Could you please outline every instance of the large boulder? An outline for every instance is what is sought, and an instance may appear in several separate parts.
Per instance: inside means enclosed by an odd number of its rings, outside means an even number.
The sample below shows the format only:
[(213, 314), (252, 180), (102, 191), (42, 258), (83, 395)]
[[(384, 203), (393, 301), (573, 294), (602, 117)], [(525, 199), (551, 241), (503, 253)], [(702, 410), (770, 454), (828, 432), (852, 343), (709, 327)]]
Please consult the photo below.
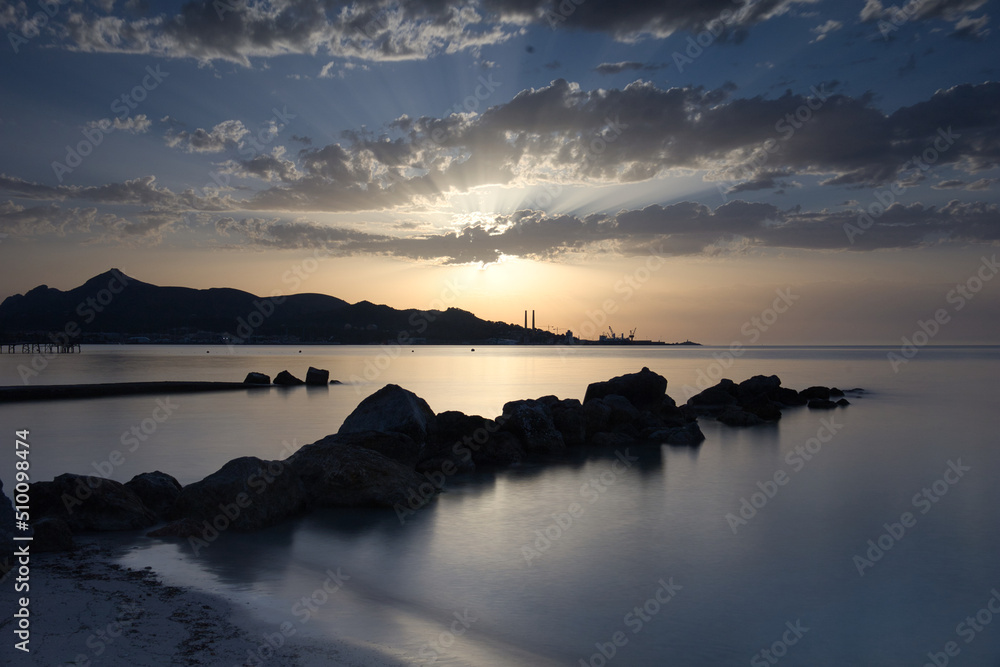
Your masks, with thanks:
[(593, 383), (588, 386), (584, 400), (584, 404), (591, 399), (602, 398), (609, 395), (615, 395), (624, 396), (636, 409), (654, 411), (659, 409), (665, 394), (667, 386), (667, 379), (643, 366), (641, 371), (616, 377), (606, 381)]
[(66, 473), (49, 482), (38, 482), (31, 484), (30, 494), (33, 520), (49, 517), (64, 520), (73, 532), (130, 530), (147, 527), (157, 522), (156, 516), (135, 493), (120, 482), (95, 476), (88, 476)]
[(481, 443), (474, 441), (468, 445), (472, 453), (472, 459), (477, 469), (506, 467), (518, 464), (526, 458), (526, 453), (519, 439), (511, 433), (507, 431), (496, 430), (490, 434), (485, 442)]
[(345, 420), (338, 433), (348, 433), (368, 431), (399, 432), (411, 437), (415, 442), (422, 444), (427, 440), (428, 434), (433, 432), (435, 424), (435, 416), (426, 401), (415, 394), (394, 384), (388, 384), (362, 401), (358, 406)]
[(352, 446), (371, 450), (409, 467), (413, 467), (420, 460), (423, 448), (407, 435), (397, 432), (361, 431), (349, 433), (339, 433), (327, 436), (313, 444), (335, 444), (343, 446)]
[(407, 498), (428, 482), (426, 477), (417, 473), (413, 469), (372, 450), (325, 439), (301, 448), (285, 461), (301, 481), (310, 505), (321, 507), (392, 506), (407, 503)]
[(307, 371), (305, 382), (307, 385), (314, 386), (327, 386), (329, 382), (329, 370), (319, 369), (310, 366)]
[(650, 429), (650, 432), (645, 435), (644, 439), (648, 441), (675, 446), (697, 446), (706, 439), (697, 421), (695, 420), (679, 426), (675, 426), (656, 429)]
[(812, 386), (799, 392), (800, 396), (808, 400), (819, 399), (828, 400), (831, 396), (831, 392), (830, 388), (823, 386)]
[(562, 435), (555, 427), (550, 412), (543, 403), (531, 400), (509, 402), (503, 406), (503, 416), (498, 421), (502, 424), (500, 428), (516, 436), (527, 454), (545, 454), (563, 450), (566, 446)]
[(273, 525), (300, 512), (307, 505), (303, 485), (293, 468), (283, 461), (268, 461), (248, 456), (231, 460), (216, 472), (200, 481), (183, 487), (175, 505), (175, 512), (178, 517), (199, 522), (206, 521), (219, 530), (230, 528), (240, 531), (251, 531)]
[(258, 372), (249, 372), (243, 382), (244, 384), (265, 385), (271, 384), (271, 377), (265, 374)]
[(182, 489), (182, 485), (171, 475), (158, 471), (150, 473), (142, 473), (132, 478), (125, 486), (136, 494), (147, 508), (151, 510), (158, 518), (163, 519), (171, 518), (173, 509)]
[(753, 426), (764, 423), (765, 420), (753, 413), (745, 410), (737, 406), (728, 406), (722, 413), (717, 416), (717, 420), (727, 425), (739, 427)]

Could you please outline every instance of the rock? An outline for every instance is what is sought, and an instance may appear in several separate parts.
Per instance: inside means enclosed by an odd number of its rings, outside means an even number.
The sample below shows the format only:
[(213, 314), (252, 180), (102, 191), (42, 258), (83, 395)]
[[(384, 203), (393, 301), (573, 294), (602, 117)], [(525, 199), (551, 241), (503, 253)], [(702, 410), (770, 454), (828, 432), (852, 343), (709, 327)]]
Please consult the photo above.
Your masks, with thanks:
[(729, 406), (737, 403), (737, 386), (732, 380), (723, 379), (716, 385), (706, 389), (690, 398), (686, 403), (700, 414), (720, 414)]
[(332, 385), (339, 385), (343, 384), (341, 381), (337, 380), (330, 380), (329, 384)]
[(135, 476), (130, 481), (125, 483), (125, 487), (129, 489), (137, 495), (146, 507), (154, 513), (160, 520), (171, 518), (174, 505), (181, 492), (182, 486), (174, 477), (162, 472), (156, 471), (151, 473), (143, 473)]
[(843, 397), (845, 392), (835, 387), (830, 389), (830, 398), (836, 398)]
[(595, 447), (608, 448), (617, 448), (629, 446), (636, 444), (636, 439), (620, 432), (600, 432), (594, 434), (590, 439), (590, 444)]
[(837, 403), (827, 399), (815, 398), (808, 401), (808, 409), (833, 409), (837, 407)]
[(645, 436), (646, 440), (657, 443), (678, 446), (696, 446), (706, 439), (696, 420), (685, 425), (666, 428), (655, 429)]
[(426, 493), (420, 491), (421, 485), (430, 485), (432, 496), (436, 489), (425, 476), (373, 450), (329, 441), (320, 441), (301, 448), (285, 461), (301, 481), (310, 505), (321, 507), (383, 506), (388, 507), (406, 503), (411, 494), (427, 497)]
[(739, 399), (744, 400), (751, 397), (755, 397), (767, 394), (778, 389), (781, 384), (781, 380), (775, 375), (768, 376), (758, 375), (745, 380), (737, 385), (737, 395)]
[(305, 384), (302, 380), (294, 376), (286, 370), (282, 370), (274, 379), (274, 384), (280, 386), (297, 386)]
[(475, 448), (476, 443), (472, 443), (472, 459), (476, 468), (489, 468), (506, 467), (520, 463), (526, 458), (526, 453), (518, 438), (509, 432), (499, 430), (490, 434), (488, 440)]
[(584, 403), (582, 413), (586, 432), (589, 439), (592, 434), (608, 430), (611, 418), (612, 411), (611, 407), (607, 406), (603, 399), (592, 399)]
[(220, 532), (228, 528), (240, 531), (251, 531), (273, 525), (300, 512), (305, 507), (306, 499), (302, 483), (295, 471), (282, 461), (268, 461), (249, 456), (234, 459), (226, 463), (219, 470), (200, 481), (183, 487), (175, 505), (177, 517), (208, 523)]
[(561, 433), (556, 429), (551, 417), (543, 404), (528, 400), (511, 402), (504, 405), (501, 421), (501, 429), (509, 432), (516, 436), (527, 454), (550, 453), (565, 449), (565, 442)]
[(74, 533), (91, 530), (96, 531), (129, 530), (148, 527), (156, 523), (156, 515), (147, 508), (136, 494), (119, 482), (94, 476), (87, 476), (65, 473), (50, 482), (38, 482), (31, 484), (32, 519), (36, 521), (46, 517), (63, 519)]
[(829, 387), (817, 386), (813, 386), (799, 392), (800, 396), (808, 400), (815, 399), (829, 399), (831, 394)]
[(611, 410), (611, 414), (609, 420), (609, 424), (613, 427), (617, 427), (634, 423), (638, 420), (640, 413), (629, 400), (620, 395), (610, 394), (601, 399)]
[(31, 552), (60, 552), (73, 551), (76, 547), (70, 527), (65, 521), (55, 518), (44, 518), (32, 523), (33, 535), (31, 546)]
[(764, 423), (763, 419), (752, 413), (735, 406), (730, 406), (715, 418), (728, 426), (741, 427), (753, 426)]
[(245, 384), (252, 384), (267, 385), (271, 384), (271, 378), (267, 374), (256, 372), (249, 372), (243, 382)]
[(560, 432), (567, 447), (576, 447), (583, 446), (586, 441), (586, 422), (582, 406), (577, 399), (567, 399), (560, 402), (551, 408), (553, 423), (556, 429)]
[(310, 366), (307, 371), (305, 382), (305, 384), (312, 386), (327, 386), (329, 382), (329, 370), (318, 369)]
[(435, 415), (425, 400), (413, 393), (394, 384), (388, 384), (362, 401), (358, 406), (346, 419), (340, 428), (339, 433), (346, 433), (367, 431), (396, 432), (403, 433), (422, 445), (435, 427)]
[(609, 395), (618, 395), (623, 397), (631, 403), (636, 409), (654, 411), (659, 409), (667, 388), (667, 379), (644, 366), (639, 372), (616, 377), (606, 381), (593, 383), (588, 386), (584, 399), (584, 403), (592, 399), (603, 398)]
[(359, 447), (377, 452), (393, 460), (410, 467), (414, 467), (423, 455), (423, 448), (407, 435), (397, 432), (362, 431), (349, 433), (338, 433), (326, 437), (313, 444), (338, 444), (344, 446)]
[(840, 398), (840, 399), (836, 401), (836, 405), (840, 407), (845, 407), (850, 405), (850, 402), (845, 398)]
[(773, 402), (763, 395), (756, 395), (740, 401), (740, 406), (746, 411), (752, 413), (765, 421), (776, 421), (780, 419), (782, 415), (781, 411)]
[(802, 406), (806, 405), (808, 401), (804, 398), (794, 389), (783, 387), (778, 387), (767, 394), (768, 398), (775, 403), (789, 407)]

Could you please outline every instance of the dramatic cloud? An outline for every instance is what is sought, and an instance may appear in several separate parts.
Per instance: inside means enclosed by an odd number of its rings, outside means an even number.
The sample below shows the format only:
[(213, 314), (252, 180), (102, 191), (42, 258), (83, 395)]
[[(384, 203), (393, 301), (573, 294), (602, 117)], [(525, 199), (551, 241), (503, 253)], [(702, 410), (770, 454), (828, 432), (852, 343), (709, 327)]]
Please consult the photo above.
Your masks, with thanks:
[(988, 0), (912, 0), (900, 6), (896, 5), (885, 6), (880, 0), (867, 0), (859, 15), (862, 22), (878, 22), (878, 28), (883, 37), (889, 38), (897, 30), (906, 23), (913, 21), (943, 20), (954, 24), (953, 37), (980, 39), (987, 34), (988, 16), (974, 18), (968, 15), (984, 6)]
[[(816, 0), (760, 0), (736, 5), (731, 0), (673, 3), (650, 0), (622, 3), (611, 0), (564, 1), (558, 0), (443, 0), (408, 2), (397, 0), (359, 0), (348, 3), (333, 3), (316, 0), (242, 2), (235, 0), (205, 0), (185, 4), (179, 13), (139, 18), (112, 14), (113, 2), (102, 8), (75, 4), (54, 20), (61, 43), (78, 51), (138, 53), (212, 61), (225, 60), (249, 66), (249, 59), (295, 53), (381, 61), (424, 59), (442, 53), (453, 53), (503, 43), (530, 23), (558, 30), (583, 30), (606, 33), (619, 40), (629, 42), (644, 38), (663, 38), (681, 30), (696, 32), (721, 23), (729, 31), (743, 29), (785, 13), (797, 5), (811, 4)], [(5, 9), (0, 19), (10, 23), (25, 18), (28, 10)]]
[(561, 78), (544, 87), (522, 91), (509, 101), (478, 114), (455, 113), (445, 117), (398, 118), (381, 137), (347, 131), (342, 142), (304, 151), (295, 158), (271, 155), (240, 164), (242, 172), (276, 184), (244, 202), (252, 210), (376, 210), (414, 203), (433, 203), (452, 193), (484, 185), (531, 185), (542, 181), (593, 184), (631, 183), (687, 170), (705, 171), (709, 180), (724, 181), (730, 193), (783, 186), (777, 177), (822, 176), (825, 184), (872, 188), (895, 181), (907, 187), (923, 179), (928, 168), (950, 165), (970, 174), (1000, 166), (1000, 83), (958, 86), (935, 93), (930, 99), (887, 114), (873, 106), (871, 97), (852, 98), (820, 85), (812, 94), (730, 99), (731, 87), (711, 91), (698, 87), (662, 89), (641, 80), (620, 89), (585, 91)]

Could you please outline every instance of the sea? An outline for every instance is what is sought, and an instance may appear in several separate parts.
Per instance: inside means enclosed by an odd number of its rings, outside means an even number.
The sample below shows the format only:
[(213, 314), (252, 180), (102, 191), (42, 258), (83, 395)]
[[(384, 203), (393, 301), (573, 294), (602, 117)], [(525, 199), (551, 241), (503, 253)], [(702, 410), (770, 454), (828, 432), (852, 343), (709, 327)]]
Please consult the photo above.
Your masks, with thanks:
[(254, 533), (225, 532), (203, 545), (146, 538), (139, 532), (113, 537), (128, 544), (122, 564), (155, 569), (166, 582), (223, 595), (267, 629), (246, 648), (266, 665), (270, 646), (299, 636), (371, 648), (381, 664), (466, 666), (537, 665), (1000, 665), (1000, 438), (998, 434), (1000, 347), (899, 347), (475, 346), (84, 346), (81, 353), (34, 359), (28, 354), (0, 355), (0, 385), (179, 380), (241, 381), (248, 371), (304, 376), (309, 366), (326, 369), (343, 384), (250, 391), (0, 404), (0, 419), (9, 442), (0, 475), (11, 494), (15, 430), (30, 430), (32, 479), (45, 481), (65, 472), (101, 475), (124, 482), (139, 473), (160, 470), (189, 485), (240, 455), (276, 459), (334, 432), (363, 398), (391, 382), (422, 396), (436, 413), (451, 409), (495, 418), (507, 401), (551, 395), (582, 400), (588, 384), (647, 367), (669, 379), (667, 392), (679, 402), (721, 379), (778, 374), (784, 386), (801, 389), (817, 384), (865, 391), (848, 396), (852, 405), (831, 411), (787, 409), (779, 423), (736, 429), (702, 418), (705, 440), (699, 447), (641, 446), (577, 453), (566, 460), (447, 478), (444, 493), (411, 513), (384, 509), (327, 509)]

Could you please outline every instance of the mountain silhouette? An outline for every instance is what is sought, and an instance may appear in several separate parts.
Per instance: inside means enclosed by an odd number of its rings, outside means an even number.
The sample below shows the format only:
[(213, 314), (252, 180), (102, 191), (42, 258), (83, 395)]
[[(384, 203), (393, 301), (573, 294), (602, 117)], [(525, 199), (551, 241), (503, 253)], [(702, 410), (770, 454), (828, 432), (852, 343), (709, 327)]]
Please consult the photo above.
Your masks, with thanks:
[[(26, 293), (10, 296), (0, 304), (0, 336), (9, 342), (52, 338), (52, 334), (68, 333), (75, 343), (141, 336), (152, 340), (204, 342), (225, 336), (247, 342), (340, 342), (345, 343), (404, 342), (414, 338), (435, 342), (450, 343), (504, 338), (521, 339), (527, 330), (511, 324), (483, 320), (466, 311), (452, 307), (444, 311), (400, 310), (366, 301), (352, 304), (333, 296), (311, 293), (265, 298), (244, 291), (228, 288), (199, 289), (151, 285), (111, 269), (66, 292), (42, 284)], [(531, 334), (543, 343), (553, 336), (544, 331)]]

